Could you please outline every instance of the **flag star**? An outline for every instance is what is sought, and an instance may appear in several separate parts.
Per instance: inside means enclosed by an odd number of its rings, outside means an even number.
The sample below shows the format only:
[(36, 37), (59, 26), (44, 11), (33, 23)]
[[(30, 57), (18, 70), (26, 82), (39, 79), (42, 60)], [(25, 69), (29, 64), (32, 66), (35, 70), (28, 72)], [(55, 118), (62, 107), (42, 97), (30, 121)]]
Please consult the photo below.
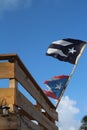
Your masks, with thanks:
[(73, 48), (75, 47), (71, 48), (71, 50), (69, 47), (69, 53), (73, 53), (72, 54), (77, 51)]
[(62, 85), (60, 82), (58, 85), (57, 83), (55, 89), (61, 89)]

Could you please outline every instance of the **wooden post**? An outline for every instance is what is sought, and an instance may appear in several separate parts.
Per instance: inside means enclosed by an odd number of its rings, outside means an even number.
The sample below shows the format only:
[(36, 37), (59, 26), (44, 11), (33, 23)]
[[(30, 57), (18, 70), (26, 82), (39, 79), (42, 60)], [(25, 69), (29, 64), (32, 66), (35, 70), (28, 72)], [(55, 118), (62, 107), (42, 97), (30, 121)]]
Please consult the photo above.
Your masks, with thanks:
[(18, 88), (18, 83), (16, 79), (9, 79), (9, 88)]
[[(16, 89), (18, 89), (18, 84), (17, 80), (12, 78), (13, 79), (9, 79), (9, 88), (15, 88), (15, 92), (14, 96), (15, 96), (14, 98), (16, 98), (16, 93)], [(11, 112), (15, 112), (16, 111), (17, 113), (18, 109), (18, 108), (13, 105), (15, 104), (9, 104), (10, 109), (8, 110)], [(14, 100), (15, 100), (16, 99), (14, 99)]]

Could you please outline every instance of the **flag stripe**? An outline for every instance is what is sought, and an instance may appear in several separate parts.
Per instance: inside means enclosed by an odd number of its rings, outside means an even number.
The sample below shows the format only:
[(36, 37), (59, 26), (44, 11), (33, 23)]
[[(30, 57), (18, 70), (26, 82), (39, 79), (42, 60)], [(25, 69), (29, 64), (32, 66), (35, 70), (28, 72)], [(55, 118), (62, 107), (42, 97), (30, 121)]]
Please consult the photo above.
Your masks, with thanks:
[(47, 55), (52, 55), (50, 56), (54, 55), (58, 55), (58, 53), (61, 57), (62, 56), (68, 57), (68, 56), (64, 54), (62, 50), (53, 48), (49, 48), (46, 54)]
[(46, 96), (56, 99), (58, 99), (54, 93), (50, 91), (46, 90), (43, 90), (43, 91), (46, 95)]
[(86, 42), (78, 39), (66, 38), (67, 39), (62, 39), (65, 41), (77, 44), (81, 43), (85, 43)]
[(56, 76), (52, 77), (52, 79), (44, 81), (44, 84), (49, 84), (47, 83), (56, 79), (69, 78), (69, 76), (65, 75), (59, 75), (61, 76)]
[(59, 76), (54, 76), (53, 78), (59, 79), (62, 78), (66, 78), (70, 76), (65, 75), (61, 75)]
[(59, 40), (57, 41), (52, 42), (52, 44), (65, 46), (73, 44), (71, 42), (62, 40)]

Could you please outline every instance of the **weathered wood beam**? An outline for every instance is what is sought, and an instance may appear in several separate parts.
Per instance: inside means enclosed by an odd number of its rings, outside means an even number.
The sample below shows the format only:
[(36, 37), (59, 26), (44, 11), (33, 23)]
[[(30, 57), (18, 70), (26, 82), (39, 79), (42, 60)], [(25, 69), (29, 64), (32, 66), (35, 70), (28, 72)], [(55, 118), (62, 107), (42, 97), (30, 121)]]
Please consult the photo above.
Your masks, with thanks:
[(30, 120), (23, 116), (21, 116), (20, 115), (19, 120), (21, 124), (20, 129), (23, 130), (44, 130), (44, 128), (40, 126), (33, 121)]
[(29, 100), (25, 98), (25, 97), (21, 92), (17, 91), (17, 99), (15, 101), (15, 105), (23, 107), (21, 108), (23, 109), (32, 117), (39, 123), (44, 127), (48, 129), (49, 130), (54, 130), (52, 129), (57, 130), (58, 130), (57, 126), (55, 126), (55, 124), (51, 121), (44, 115), (40, 112), (42, 111), (40, 111), (29, 101), (27, 101)]
[(19, 114), (24, 116), (31, 120), (33, 120), (35, 119), (31, 116), (25, 111), (24, 112), (24, 108), (23, 110), (22, 108), (18, 110), (18, 112)]
[(18, 64), (15, 64), (15, 77), (18, 82), (20, 82), (21, 85), (30, 93), (32, 97), (34, 97), (36, 101), (40, 104), (49, 115), (50, 116), (52, 116), (50, 117), (56, 120), (58, 120), (58, 116), (56, 111), (54, 110), (56, 109), (51, 108), (49, 105), (48, 100), (45, 99), (47, 98), (44, 98), (42, 90), (38, 89), (38, 87), (36, 87), (34, 83), (30, 80), (30, 77), (27, 77), (27, 76), (23, 70), (22, 70)]
[(9, 79), (10, 78), (14, 78), (14, 63), (4, 62), (0, 62), (0, 78), (5, 78), (3, 79), (8, 78)]
[(13, 54), (10, 53), (8, 54), (0, 54), (0, 60), (6, 60), (15, 59), (16, 58), (17, 60), (17, 54), (15, 53), (11, 53)]

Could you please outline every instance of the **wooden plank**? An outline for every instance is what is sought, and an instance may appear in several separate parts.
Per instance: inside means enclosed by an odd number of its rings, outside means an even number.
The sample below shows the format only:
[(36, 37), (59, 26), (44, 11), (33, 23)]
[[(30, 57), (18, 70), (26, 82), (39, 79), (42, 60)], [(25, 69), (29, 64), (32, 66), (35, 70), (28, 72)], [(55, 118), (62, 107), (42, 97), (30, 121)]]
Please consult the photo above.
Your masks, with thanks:
[(14, 88), (0, 88), (0, 105), (2, 106), (3, 105), (14, 104), (14, 100), (15, 90)]
[(33, 118), (26, 112), (22, 109), (19, 109), (18, 112), (19, 114), (24, 116), (31, 120), (35, 119)]
[(20, 121), (19, 120), (20, 128), (22, 130), (43, 130), (45, 129), (32, 121), (28, 119), (24, 116), (21, 115), (19, 119)]
[(4, 62), (0, 62), (0, 78), (14, 78), (14, 63)]
[(6, 60), (13, 59), (18, 56), (17, 55), (16, 53), (10, 53), (8, 54), (0, 54), (0, 60)]
[(29, 100), (25, 98), (25, 97), (21, 92), (17, 91), (17, 99), (15, 101), (15, 105), (20, 106), (33, 118), (37, 121), (39, 121), (37, 122), (41, 124), (41, 125), (49, 130), (54, 130), (52, 129), (57, 130), (58, 130), (57, 126), (55, 126), (55, 124), (49, 120), (46, 116), (42, 114), (42, 112), (37, 109), (30, 101), (27, 101)]
[[(33, 118), (26, 112), (22, 109), (19, 109), (18, 113), (19, 111), (19, 115), (24, 116), (22, 117), (27, 117), (29, 121), (28, 122), (31, 120), (34, 121), (34, 118)], [(31, 127), (36, 130), (36, 129), (40, 130), (38, 129), (42, 130), (41, 129), (43, 130), (43, 127), (41, 126), (39, 126), (39, 123), (38, 125), (34, 125), (34, 127), (35, 128)], [(30, 126), (29, 123), (28, 125)], [(30, 124), (32, 125), (32, 123)]]
[(9, 117), (4, 117), (0, 115), (0, 130), (17, 130), (18, 128), (17, 120), (17, 116), (10, 114), (12, 115), (7, 116)]
[(42, 107), (42, 108), (46, 109), (45, 110), (49, 115), (49, 116), (55, 120), (58, 120), (58, 116), (56, 111), (54, 110), (56, 109), (51, 108), (48, 103), (48, 99), (47, 101), (45, 97), (44, 99), (44, 95), (42, 91), (43, 90), (38, 89), (35, 85), (30, 79), (31, 78), (26, 76), (26, 75), (20, 67), (20, 66), (17, 65), (19, 64), (15, 64), (15, 77), (18, 82), (20, 82), (21, 85), (31, 94)]

